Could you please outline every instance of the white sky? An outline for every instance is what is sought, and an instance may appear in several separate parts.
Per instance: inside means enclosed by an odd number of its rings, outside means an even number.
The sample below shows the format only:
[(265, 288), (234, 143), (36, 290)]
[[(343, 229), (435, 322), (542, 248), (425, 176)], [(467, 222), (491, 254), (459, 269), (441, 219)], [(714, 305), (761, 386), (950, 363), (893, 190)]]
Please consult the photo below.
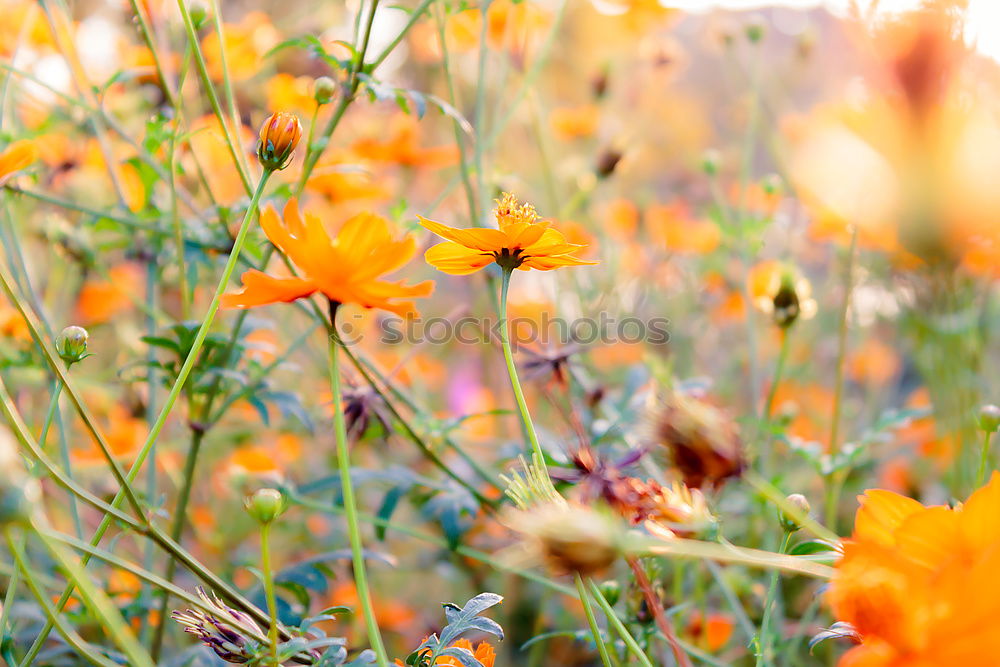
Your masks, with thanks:
[[(975, 43), (981, 53), (1000, 61), (1000, 0), (970, 0), (967, 22), (967, 36), (970, 42)], [(808, 7), (824, 5), (836, 11), (843, 11), (849, 4), (850, 0), (661, 0), (662, 4), (691, 11), (708, 10), (718, 7), (733, 9), (747, 9), (771, 6)], [(919, 0), (881, 0), (878, 7), (883, 11), (898, 11), (912, 8), (920, 4)], [(866, 0), (860, 0), (859, 4), (862, 8), (867, 5)]]

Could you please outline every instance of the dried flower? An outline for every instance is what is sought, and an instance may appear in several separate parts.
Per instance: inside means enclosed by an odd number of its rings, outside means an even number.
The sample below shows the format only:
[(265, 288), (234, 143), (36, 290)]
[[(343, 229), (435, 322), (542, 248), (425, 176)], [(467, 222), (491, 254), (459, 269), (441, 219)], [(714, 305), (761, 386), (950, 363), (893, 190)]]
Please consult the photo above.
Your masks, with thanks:
[(222, 603), (214, 593), (210, 597), (200, 586), (196, 592), (208, 608), (212, 609), (212, 614), (198, 609), (190, 609), (184, 612), (174, 611), (170, 616), (184, 627), (184, 631), (194, 635), (226, 662), (237, 664), (247, 663), (256, 656), (261, 644), (252, 637), (263, 637), (263, 631), (249, 616)]
[(743, 446), (736, 424), (725, 412), (705, 401), (670, 389), (652, 395), (647, 408), (647, 435), (653, 454), (661, 457), (666, 464), (677, 469), (686, 485), (693, 488), (700, 488), (706, 485), (719, 486), (729, 477), (739, 476), (745, 465)]
[(262, 166), (268, 170), (282, 170), (287, 166), (302, 135), (302, 129), (299, 119), (293, 114), (285, 112), (278, 112), (267, 118), (260, 128), (257, 155)]
[(533, 549), (552, 570), (559, 574), (579, 573), (584, 576), (596, 575), (607, 569), (623, 553), (624, 527), (608, 512), (575, 503), (556, 502), (536, 505), (529, 510), (508, 511), (504, 521), (508, 527), (526, 536), (532, 543)]

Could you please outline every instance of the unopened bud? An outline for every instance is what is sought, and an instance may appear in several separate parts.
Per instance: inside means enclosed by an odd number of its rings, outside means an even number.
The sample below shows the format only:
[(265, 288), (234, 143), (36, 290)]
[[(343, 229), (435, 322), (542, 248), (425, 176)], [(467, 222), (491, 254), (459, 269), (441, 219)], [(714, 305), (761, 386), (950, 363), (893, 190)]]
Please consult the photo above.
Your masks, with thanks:
[(612, 175), (623, 157), (622, 152), (612, 148), (604, 150), (598, 157), (595, 167), (595, 172), (599, 179), (606, 179)]
[(766, 28), (763, 20), (759, 17), (755, 16), (745, 25), (745, 34), (747, 39), (752, 43), (758, 43), (764, 38)]
[(89, 335), (86, 329), (78, 326), (68, 326), (58, 335), (55, 341), (55, 346), (57, 353), (64, 362), (69, 366), (80, 361), (90, 355), (87, 352)]
[(609, 605), (614, 606), (620, 598), (621, 592), (621, 587), (618, 581), (614, 580), (606, 580), (599, 584), (599, 588), (602, 595), (608, 603)]
[(1000, 428), (1000, 407), (992, 404), (988, 404), (981, 407), (979, 411), (978, 420), (979, 427), (982, 431), (990, 433), (995, 432)]
[[(787, 496), (785, 500), (787, 504), (799, 512), (802, 517), (808, 516), (811, 509), (809, 502), (802, 494), (795, 493)], [(786, 532), (790, 533), (795, 532), (801, 528), (800, 520), (791, 516), (783, 510), (779, 512), (779, 520), (782, 527)]]
[(314, 98), (318, 105), (323, 105), (329, 103), (333, 98), (337, 91), (337, 83), (330, 77), (323, 76), (316, 79), (314, 83)]
[(287, 166), (302, 135), (302, 128), (298, 118), (293, 114), (285, 112), (279, 112), (270, 116), (261, 126), (257, 151), (258, 159), (264, 168), (270, 170), (281, 170)]
[(701, 168), (706, 175), (713, 176), (717, 174), (721, 159), (721, 155), (717, 149), (709, 149), (702, 155)]
[(779, 194), (783, 188), (783, 184), (781, 178), (776, 174), (770, 174), (761, 181), (761, 187), (766, 195), (772, 195)]
[(208, 11), (206, 6), (201, 2), (196, 1), (190, 4), (189, 11), (192, 23), (197, 31), (202, 28), (208, 19)]
[(269, 524), (279, 517), (285, 510), (288, 502), (279, 490), (271, 488), (259, 489), (246, 500), (246, 508), (249, 514), (261, 524)]

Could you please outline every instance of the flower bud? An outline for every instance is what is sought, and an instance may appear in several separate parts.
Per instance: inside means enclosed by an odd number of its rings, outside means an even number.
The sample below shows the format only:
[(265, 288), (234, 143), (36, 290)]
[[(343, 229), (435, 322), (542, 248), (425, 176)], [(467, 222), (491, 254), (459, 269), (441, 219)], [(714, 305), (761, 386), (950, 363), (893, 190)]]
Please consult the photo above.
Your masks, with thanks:
[(758, 43), (764, 38), (766, 28), (764, 23), (760, 16), (753, 16), (744, 28), (746, 37), (751, 43)]
[(261, 524), (270, 524), (286, 510), (287, 502), (284, 496), (278, 489), (267, 488), (259, 490), (247, 499), (246, 508), (249, 514)]
[(204, 25), (208, 19), (208, 12), (207, 8), (203, 2), (198, 1), (190, 3), (189, 12), (192, 23), (196, 30), (200, 30)]
[(318, 105), (328, 104), (333, 98), (337, 91), (337, 84), (332, 78), (324, 76), (316, 79), (314, 83), (314, 98)]
[[(804, 516), (808, 516), (811, 509), (809, 502), (802, 494), (795, 493), (787, 496), (785, 500), (787, 504), (796, 509)], [(779, 512), (779, 521), (783, 529), (789, 533), (795, 532), (801, 528), (799, 521), (792, 517), (783, 510)]]
[(614, 606), (620, 598), (621, 592), (621, 587), (618, 581), (614, 580), (606, 580), (599, 584), (599, 588), (602, 595), (609, 604), (609, 605)]
[(1000, 426), (1000, 407), (992, 404), (988, 404), (981, 407), (979, 411), (978, 420), (979, 428), (983, 431), (989, 433), (996, 432)]
[(78, 326), (68, 326), (58, 335), (55, 341), (55, 346), (57, 353), (69, 366), (80, 361), (88, 356), (87, 350), (89, 335), (86, 329)]
[(268, 170), (281, 170), (287, 166), (302, 135), (302, 128), (297, 116), (286, 112), (279, 112), (270, 116), (261, 126), (257, 151), (258, 158), (263, 167)]
[(701, 168), (706, 175), (713, 176), (717, 174), (720, 161), (721, 161), (721, 155), (717, 149), (710, 149), (705, 151), (702, 157)]

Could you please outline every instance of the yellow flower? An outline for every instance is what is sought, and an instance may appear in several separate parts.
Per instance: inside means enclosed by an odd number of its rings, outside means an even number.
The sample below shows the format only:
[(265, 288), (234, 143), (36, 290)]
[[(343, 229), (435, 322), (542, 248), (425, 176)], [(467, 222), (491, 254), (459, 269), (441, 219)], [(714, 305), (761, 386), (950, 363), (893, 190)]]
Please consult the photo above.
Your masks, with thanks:
[(517, 268), (523, 270), (535, 269), (547, 271), (563, 266), (597, 264), (577, 257), (573, 254), (586, 246), (569, 243), (561, 233), (549, 227), (549, 222), (540, 220), (533, 206), (519, 203), (513, 195), (505, 192), (494, 212), (499, 228), (458, 229), (418, 216), (422, 225), (430, 231), (448, 240), (430, 248), (424, 255), (429, 264), (447, 274), (462, 275), (473, 273), (494, 262), (506, 270)]

